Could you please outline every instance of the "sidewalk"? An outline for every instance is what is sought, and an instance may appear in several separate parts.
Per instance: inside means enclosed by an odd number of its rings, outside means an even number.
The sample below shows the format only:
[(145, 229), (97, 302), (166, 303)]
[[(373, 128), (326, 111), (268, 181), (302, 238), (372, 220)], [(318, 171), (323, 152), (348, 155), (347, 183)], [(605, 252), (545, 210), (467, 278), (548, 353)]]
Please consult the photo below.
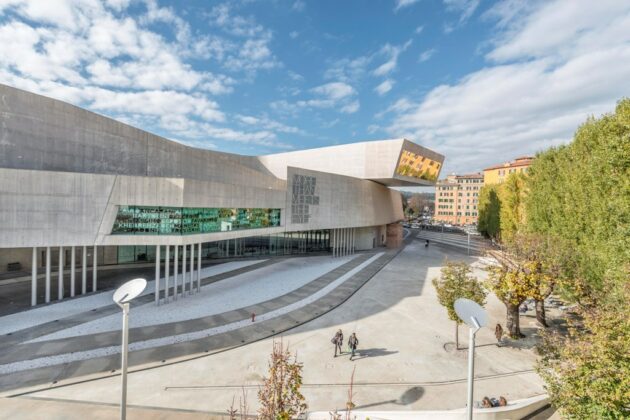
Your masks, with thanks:
[[(108, 420), (118, 418), (120, 411), (119, 406), (107, 404), (62, 401), (58, 400), (34, 398), (0, 398), (0, 420), (29, 420), (33, 419), (66, 420), (83, 420), (87, 419), (96, 420)], [(132, 420), (220, 420), (229, 419), (223, 415), (189, 410), (128, 406), (127, 411), (127, 419)]]

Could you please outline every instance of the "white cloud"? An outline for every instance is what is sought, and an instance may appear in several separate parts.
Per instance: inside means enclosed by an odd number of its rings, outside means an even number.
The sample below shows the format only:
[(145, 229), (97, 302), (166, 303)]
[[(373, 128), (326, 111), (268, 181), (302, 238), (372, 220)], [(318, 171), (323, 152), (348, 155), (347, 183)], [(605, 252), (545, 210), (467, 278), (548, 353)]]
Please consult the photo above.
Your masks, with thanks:
[(429, 60), (434, 54), (436, 51), (437, 50), (433, 48), (431, 49), (426, 50), (420, 54), (418, 61), (421, 62), (425, 62)]
[(460, 14), (459, 21), (461, 23), (465, 22), (470, 18), (477, 8), (479, 4), (479, 0), (443, 0), (447, 11), (454, 12)]
[(372, 125), (368, 125), (367, 129), (367, 133), (369, 134), (373, 134), (378, 131), (382, 129), (381, 128), (379, 125), (371, 124)]
[(363, 77), (369, 64), (372, 60), (372, 56), (361, 56), (353, 59), (345, 58), (333, 62), (332, 64), (324, 73), (324, 78), (328, 80), (337, 80), (349, 83), (352, 82), (356, 82)]
[(234, 39), (228, 40), (222, 40), (225, 45), (221, 50), (224, 56), (223, 67), (232, 71), (241, 71), (254, 72), (258, 70), (267, 70), (279, 67), (282, 65), (272, 52), (270, 45), (273, 37), (272, 32), (256, 22), (254, 18), (234, 14), (230, 6), (226, 3), (213, 7), (207, 16), (211, 25), (218, 28)]
[(340, 112), (350, 114), (358, 111), (360, 107), (359, 101), (355, 98), (357, 94), (356, 90), (349, 84), (342, 82), (331, 82), (313, 88), (308, 91), (314, 95), (309, 99), (304, 99), (291, 103), (285, 100), (281, 100), (270, 103), (270, 107), (275, 111), (287, 115), (291, 115), (295, 116), (299, 109), (317, 108), (322, 109), (337, 108)]
[(419, 27), (418, 25), (414, 31), (415, 34), (420, 34), (422, 33), (424, 29), (424, 25), (420, 25)]
[(402, 8), (404, 8), (412, 5), (418, 2), (420, 0), (396, 0), (395, 5), (394, 12), (396, 12)]
[[(462, 172), (481, 169), (485, 166), (537, 151), (570, 140), (575, 130), (588, 116), (613, 110), (615, 102), (630, 91), (630, 31), (624, 30), (630, 26), (630, 4), (622, 2), (572, 2), (556, 1), (539, 3), (521, 16), (506, 17), (494, 11), (487, 16), (497, 16), (499, 33), (494, 40), (494, 47), (487, 55), (490, 62), (487, 67), (467, 75), (455, 83), (434, 88), (421, 100), (393, 111), (395, 118), (387, 130), (394, 136), (406, 136), (445, 154), (449, 168)], [(497, 6), (505, 11), (505, 3)]]
[(389, 58), (386, 62), (382, 64), (373, 71), (374, 76), (383, 76), (388, 74), (395, 70), (397, 66), (398, 59), (400, 54), (406, 50), (411, 44), (413, 40), (408, 40), (405, 44), (396, 46), (389, 44), (384, 45), (381, 49), (379, 53)]
[[(216, 126), (231, 120), (220, 108), (218, 103), (206, 96), (230, 93), (237, 81), (226, 75), (195, 69), (190, 58), (211, 58), (224, 62), (232, 51), (239, 51), (237, 58), (247, 61), (249, 68), (265, 68), (274, 58), (268, 47), (270, 33), (250, 20), (226, 15), (223, 22), (234, 37), (242, 37), (237, 41), (227, 41), (223, 38), (193, 35), (189, 25), (170, 8), (160, 7), (155, 0), (146, 0), (139, 4), (138, 13), (130, 14), (126, 8), (131, 4), (126, 0), (70, 0), (48, 1), (0, 0), (0, 82), (62, 100), (127, 121), (140, 123), (149, 130), (159, 127), (178, 137), (202, 139), (210, 135), (217, 139), (272, 145), (275, 141), (279, 147), (286, 147), (276, 140), (274, 129), (285, 133), (287, 128), (280, 125), (247, 132)], [(158, 25), (161, 32), (153, 30)]]
[(387, 93), (393, 88), (394, 82), (394, 81), (390, 79), (387, 79), (373, 89), (380, 95), (383, 95)]
[(360, 104), (358, 100), (355, 100), (341, 107), (340, 111), (343, 113), (351, 114), (356, 112), (360, 109)]
[(265, 116), (259, 117), (250, 116), (244, 115), (237, 115), (236, 118), (242, 123), (249, 126), (254, 126), (268, 130), (276, 132), (288, 133), (295, 134), (305, 134), (303, 131), (296, 127), (290, 126), (271, 119)]
[(335, 101), (357, 94), (353, 87), (345, 83), (341, 82), (331, 82), (311, 89), (312, 92), (323, 96)]
[(289, 33), (289, 37), (292, 39), (296, 39), (299, 35), (299, 32), (297, 31), (292, 31)]

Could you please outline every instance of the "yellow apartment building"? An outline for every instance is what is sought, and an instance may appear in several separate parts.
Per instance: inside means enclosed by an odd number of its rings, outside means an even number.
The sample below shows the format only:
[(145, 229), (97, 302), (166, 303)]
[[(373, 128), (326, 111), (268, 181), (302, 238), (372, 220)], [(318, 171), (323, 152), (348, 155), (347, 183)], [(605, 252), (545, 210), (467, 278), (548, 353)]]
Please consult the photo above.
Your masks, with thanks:
[(529, 167), (535, 158), (528, 156), (523, 157), (520, 157), (511, 162), (507, 162), (487, 168), (483, 170), (483, 184), (485, 185), (498, 184), (503, 182), (511, 173), (526, 172), (528, 167)]

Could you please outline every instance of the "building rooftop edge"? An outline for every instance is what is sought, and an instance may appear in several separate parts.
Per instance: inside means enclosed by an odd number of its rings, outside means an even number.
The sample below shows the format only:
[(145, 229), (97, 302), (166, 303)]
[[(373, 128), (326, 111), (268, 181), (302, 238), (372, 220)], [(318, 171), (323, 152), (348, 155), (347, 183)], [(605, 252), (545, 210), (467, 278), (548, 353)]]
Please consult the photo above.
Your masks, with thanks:
[(511, 162), (506, 162), (502, 164), (495, 165), (487, 168), (484, 168), (483, 171), (498, 169), (517, 167), (530, 165), (534, 159), (534, 157), (528, 156), (523, 156), (525, 157), (520, 157)]

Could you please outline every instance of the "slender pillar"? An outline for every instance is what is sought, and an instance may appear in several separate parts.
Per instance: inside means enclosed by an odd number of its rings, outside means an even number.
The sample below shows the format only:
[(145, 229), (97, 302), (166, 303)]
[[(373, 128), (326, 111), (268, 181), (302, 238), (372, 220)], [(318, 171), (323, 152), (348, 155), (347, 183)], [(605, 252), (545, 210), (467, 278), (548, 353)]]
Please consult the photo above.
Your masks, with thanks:
[(37, 247), (33, 247), (32, 252), (32, 263), (31, 294), (31, 305), (34, 306), (37, 304)]
[(173, 296), (174, 300), (177, 300), (178, 296), (178, 272), (179, 250), (179, 246), (175, 245), (177, 246), (174, 246), (174, 261), (173, 265), (174, 273), (174, 291)]
[(46, 247), (46, 271), (45, 298), (45, 302), (48, 303), (50, 302), (51, 286), (51, 252), (50, 247)]
[(201, 292), (200, 291), (201, 273), (201, 268), (202, 248), (202, 242), (198, 243), (198, 247), (197, 268), (197, 293)]
[(336, 229), (332, 229), (331, 232), (331, 245), (333, 257), (334, 259), (336, 256)]
[(76, 251), (75, 246), (71, 246), (71, 252), (70, 273), (70, 279), (71, 285), (70, 292), (70, 296), (73, 297), (75, 296), (75, 282), (76, 278), (75, 274), (76, 256)]
[(191, 244), (190, 247), (190, 265), (189, 286), (189, 294), (193, 294), (194, 273), (194, 263), (195, 251), (194, 253), (195, 248), (195, 244)]
[(94, 245), (93, 250), (93, 265), (92, 272), (93, 270), (92, 283), (92, 292), (98, 291), (97, 290), (97, 247), (98, 246)]
[(350, 255), (350, 228), (349, 228), (347, 229), (346, 230), (346, 255)]
[(345, 256), (345, 246), (344, 248), (345, 242), (345, 228), (342, 228), (341, 231), (341, 239), (340, 244), (341, 252), (341, 256)]
[(156, 249), (155, 256), (156, 254), (155, 275), (155, 304), (159, 306), (160, 292), (160, 245), (156, 245)]
[(126, 420), (127, 383), (128, 350), (128, 333), (129, 329), (128, 325), (129, 313), (129, 303), (122, 304), (123, 314), (122, 348), (121, 355), (121, 401), (120, 416), (121, 420)]
[(165, 290), (164, 299), (165, 303), (168, 303), (169, 299), (170, 279), (169, 280), (170, 274), (170, 245), (166, 245), (165, 248)]
[(62, 300), (63, 299), (64, 291), (63, 272), (64, 267), (64, 251), (63, 247), (59, 247), (58, 270), (58, 300)]
[(354, 255), (355, 251), (355, 238), (356, 228), (353, 228), (352, 233), (352, 252)]
[(183, 245), (182, 248), (182, 297), (185, 296), (186, 282), (186, 277), (187, 279), (186, 272), (186, 264), (187, 260), (186, 255), (186, 245)]
[(87, 247), (83, 245), (82, 254), (82, 294), (86, 294), (87, 290)]

